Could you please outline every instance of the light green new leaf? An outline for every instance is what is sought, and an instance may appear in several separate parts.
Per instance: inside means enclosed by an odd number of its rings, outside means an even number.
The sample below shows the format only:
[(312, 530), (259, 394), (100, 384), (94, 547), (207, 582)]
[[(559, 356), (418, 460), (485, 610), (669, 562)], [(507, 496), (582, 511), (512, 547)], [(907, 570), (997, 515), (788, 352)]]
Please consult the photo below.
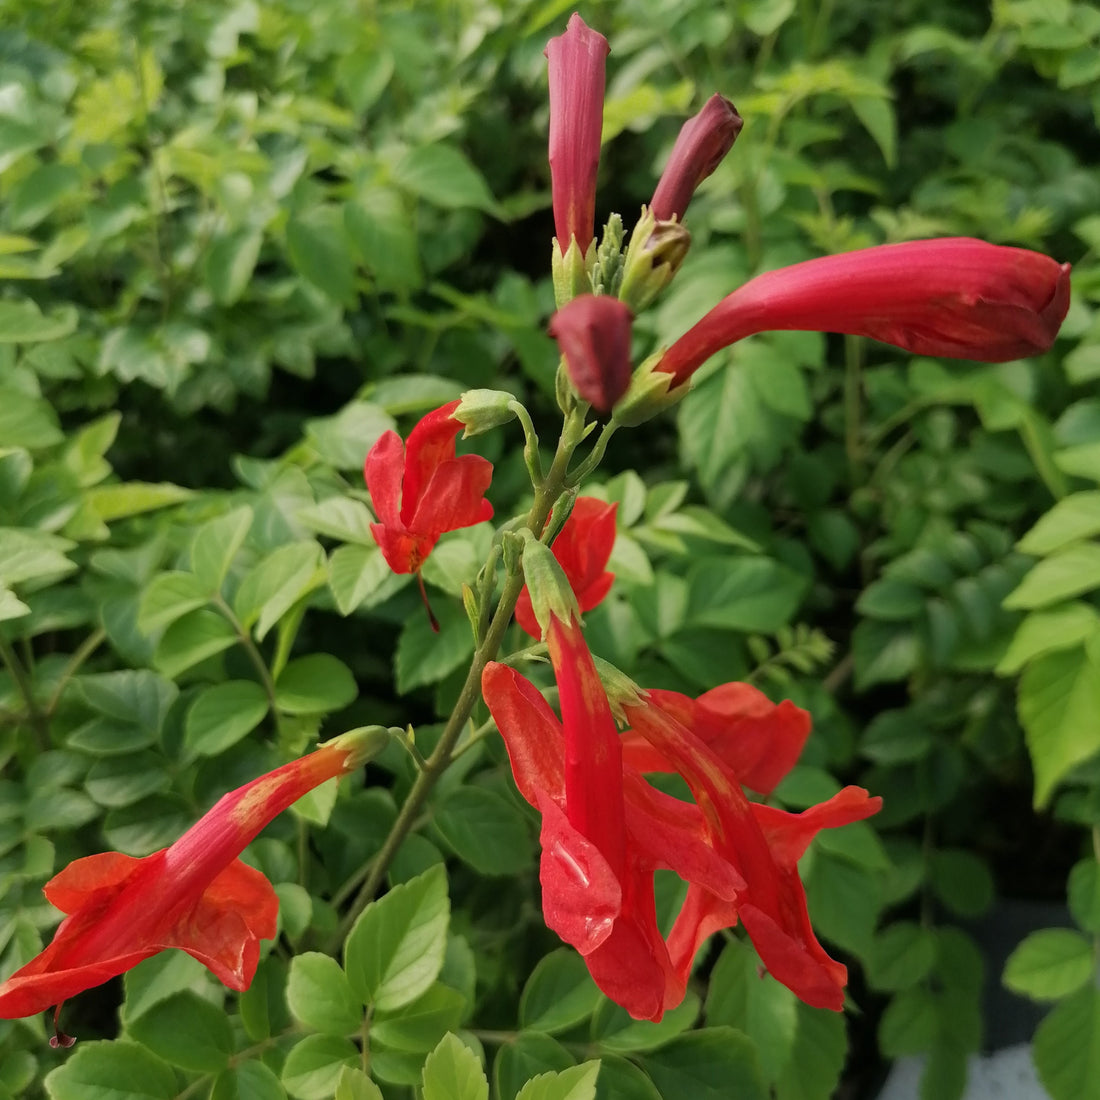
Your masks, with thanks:
[(187, 614), (168, 627), (157, 646), (154, 656), (154, 663), (165, 676), (174, 678), (201, 661), (224, 651), (237, 642), (237, 635), (231, 624), (219, 613), (210, 609), (200, 609)]
[(420, 997), (436, 980), (443, 963), (450, 909), (445, 871), (442, 865), (436, 865), (417, 877), (394, 887), (380, 899), (369, 904), (356, 922), (345, 944), (345, 969), (354, 992), (364, 1004), (373, 1004), (380, 1010), (398, 1009)]
[(205, 605), (210, 597), (206, 588), (194, 574), (182, 571), (170, 571), (156, 576), (144, 590), (139, 605), (137, 625), (141, 632), (148, 635), (168, 626), (187, 613)]
[(324, 551), (315, 540), (303, 540), (280, 547), (266, 556), (244, 577), (234, 599), (234, 611), (245, 628), (256, 624), (255, 634), (261, 641), (273, 625), (303, 596), (325, 583), (326, 575)]
[(1004, 600), (1005, 608), (1028, 610), (1046, 607), (1100, 587), (1100, 545), (1089, 543), (1069, 545), (1039, 562)]
[(198, 756), (215, 756), (237, 743), (260, 723), (268, 711), (269, 702), (263, 687), (253, 681), (237, 680), (218, 684), (205, 688), (198, 696), (188, 712), (185, 725), (184, 744), (190, 754)]
[(1034, 1038), (1033, 1057), (1041, 1082), (1054, 1100), (1081, 1100), (1091, 1094), (1100, 1078), (1100, 990), (1091, 986), (1081, 990), (1058, 1005), (1040, 1024)]
[(1086, 858), (1075, 864), (1069, 876), (1067, 892), (1070, 910), (1078, 926), (1087, 932), (1094, 934), (1100, 933), (1100, 866), (1094, 858)]
[(349, 983), (338, 962), (329, 956), (316, 952), (306, 952), (293, 958), (290, 967), (286, 994), (288, 1006), (295, 1017), (307, 1027), (325, 1034), (337, 1036), (350, 1035), (358, 1030), (363, 1020), (363, 1007), (353, 994)]
[(0, 344), (31, 343), (56, 340), (68, 335), (76, 329), (78, 318), (76, 308), (67, 304), (45, 315), (32, 300), (0, 300)]
[(454, 1034), (447, 1034), (439, 1043), (425, 1061), (423, 1069), (423, 1100), (489, 1100), (488, 1082), (477, 1055)]
[(353, 545), (337, 547), (330, 556), (328, 582), (338, 609), (343, 616), (349, 615), (369, 599), (369, 607), (407, 583), (408, 577), (393, 573), (377, 546), (370, 547)]
[(1080, 933), (1071, 929), (1051, 928), (1031, 933), (1017, 946), (1006, 962), (1003, 977), (1005, 987), (1038, 1001), (1058, 1000), (1079, 989), (1089, 981), (1094, 971), (1093, 949), (1091, 941)]
[(290, 1050), (283, 1065), (281, 1076), (282, 1083), (290, 1094), (298, 1100), (331, 1100), (344, 1066), (357, 1066), (361, 1057), (355, 1046), (346, 1039), (329, 1035), (317, 1034), (307, 1036)]
[(1017, 545), (1022, 552), (1038, 557), (1046, 556), (1076, 541), (1090, 538), (1100, 532), (1100, 491), (1083, 491), (1075, 493), (1056, 502), (1020, 540)]
[(1014, 675), (1033, 659), (1047, 653), (1077, 647), (1100, 631), (1100, 616), (1091, 605), (1078, 601), (1074, 601), (1030, 613), (1020, 623), (1007, 650), (996, 667), (998, 675)]
[(389, 1012), (378, 1010), (373, 1017), (371, 1035), (386, 1047), (398, 1051), (424, 1054), (433, 1049), (446, 1033), (456, 1030), (461, 1024), (468, 1008), (466, 998), (456, 990), (437, 982), (413, 1002)]
[(528, 1081), (518, 1093), (516, 1100), (594, 1100), (598, 1073), (601, 1065), (598, 1061), (590, 1061), (560, 1071), (542, 1074)]
[(350, 1066), (343, 1066), (335, 1092), (334, 1100), (383, 1100), (383, 1094), (379, 1088), (361, 1069)]
[(1100, 724), (1096, 721), (1100, 710), (1100, 644), (1094, 640), (1076, 649), (1044, 655), (1027, 666), (1019, 682), (1017, 705), (1035, 775), (1034, 802), (1037, 808), (1046, 805), (1057, 783), (1072, 768), (1100, 751)]
[(410, 150), (393, 168), (393, 178), (399, 186), (435, 205), (449, 209), (473, 207), (492, 213), (496, 211), (496, 203), (482, 175), (461, 151), (449, 145), (439, 143)]
[(86, 500), (97, 517), (105, 523), (174, 505), (191, 498), (194, 494), (191, 490), (169, 483), (126, 482), (122, 484), (96, 487), (88, 491)]
[(30, 614), (30, 607), (17, 598), (12, 591), (0, 582), (0, 621), (12, 620)]

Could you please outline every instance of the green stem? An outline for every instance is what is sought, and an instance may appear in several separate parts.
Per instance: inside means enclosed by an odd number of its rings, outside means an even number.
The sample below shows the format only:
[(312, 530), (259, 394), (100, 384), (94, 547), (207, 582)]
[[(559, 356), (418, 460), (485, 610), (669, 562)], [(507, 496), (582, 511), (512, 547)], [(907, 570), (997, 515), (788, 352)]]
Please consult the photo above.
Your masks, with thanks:
[(217, 594), (213, 598), (212, 603), (230, 623), (237, 635), (240, 642), (257, 672), (272, 710), (276, 710), (276, 691), (274, 681), (262, 654), (251, 637), (250, 631), (245, 629), (230, 606), (221, 595)]
[(845, 447), (852, 486), (861, 485), (863, 459), (861, 439), (862, 390), (862, 348), (858, 337), (845, 336), (845, 369), (843, 393), (845, 434)]
[[(483, 641), (476, 651), (459, 696), (437, 744), (419, 772), (381, 849), (369, 862), (365, 880), (340, 926), (333, 950), (339, 947), (359, 915), (380, 889), (392, 860), (411, 829), (435, 784), (451, 762), (456, 744), (481, 694), (481, 678), (486, 665), (495, 657), (502, 643), (524, 584), (522, 569), (514, 569), (506, 575), (499, 601)], [(542, 484), (536, 487), (535, 499), (526, 521), (527, 528), (535, 533), (542, 531), (557, 499), (565, 489), (569, 462), (583, 435), (583, 413), (574, 413), (567, 417), (552, 465)]]
[(50, 747), (49, 718), (39, 705), (34, 693), (33, 685), (26, 669), (8, 640), (0, 634), (0, 657), (11, 675), (17, 690), (25, 705), (28, 719), (37, 739), (41, 750), (46, 752)]
[(87, 660), (106, 639), (106, 632), (102, 628), (98, 628), (85, 639), (73, 654), (63, 670), (60, 678), (45, 708), (46, 717), (52, 717), (59, 703), (65, 688)]

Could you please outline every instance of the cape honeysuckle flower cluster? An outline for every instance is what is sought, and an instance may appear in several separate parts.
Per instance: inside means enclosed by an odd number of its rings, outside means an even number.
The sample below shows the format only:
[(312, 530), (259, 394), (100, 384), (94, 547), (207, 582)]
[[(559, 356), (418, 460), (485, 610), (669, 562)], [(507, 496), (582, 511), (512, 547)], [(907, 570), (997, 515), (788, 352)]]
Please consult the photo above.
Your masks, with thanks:
[[(574, 14), (565, 33), (549, 42), (550, 162), (556, 235), (551, 256), (558, 309), (549, 325), (562, 353), (558, 393), (565, 419), (554, 461), (546, 474), (528, 411), (510, 394), (476, 390), (425, 415), (406, 439), (387, 431), (369, 451), (364, 475), (378, 521), (370, 530), (392, 571), (417, 574), (443, 534), (492, 519), (490, 462), (476, 455), (456, 456), (456, 440), (520, 420), (536, 500), (526, 520), (507, 523), (466, 602), (478, 645), (463, 694), (394, 826), (409, 828), (469, 719), (479, 687), (506, 745), (518, 791), (541, 815), (541, 880), (546, 924), (580, 952), (598, 986), (636, 1017), (655, 1020), (682, 1000), (698, 949), (713, 932), (742, 924), (769, 972), (810, 1005), (841, 1010), (847, 971), (818, 944), (809, 920), (797, 863), (818, 831), (865, 819), (877, 811), (881, 800), (854, 786), (796, 815), (749, 796), (766, 799), (795, 764), (810, 731), (810, 716), (788, 701), (775, 704), (747, 684), (724, 684), (695, 700), (669, 691), (645, 691), (611, 669), (602, 676), (585, 640), (580, 616), (606, 598), (615, 578), (607, 569), (615, 536), (616, 506), (576, 493), (603, 453), (600, 441), (577, 466), (571, 461), (590, 431), (589, 406), (613, 415), (602, 434), (647, 418), (685, 393), (695, 370), (717, 350), (768, 328), (866, 335), (918, 353), (999, 362), (1049, 349), (1069, 307), (1069, 267), (1039, 253), (963, 239), (892, 244), (809, 261), (755, 277), (725, 298), (684, 335), (634, 369), (631, 362), (631, 320), (674, 278), (691, 242), (682, 221), (695, 189), (729, 152), (743, 124), (729, 100), (714, 95), (682, 129), (662, 178), (625, 246), (621, 219), (613, 215), (598, 243), (593, 228), (608, 42)], [(277, 900), (270, 882), (237, 858), (265, 824), (317, 784), (362, 765), (394, 732), (371, 727), (338, 738), (227, 795), (176, 843), (141, 860), (110, 852), (75, 861), (46, 884), (46, 897), (66, 915), (49, 947), (0, 985), (0, 1019), (26, 1016), (55, 1006), (169, 946), (189, 952), (232, 989), (247, 989), (256, 968), (260, 942), (276, 933)], [(532, 682), (496, 657), (513, 614), (523, 631), (546, 643), (560, 699), (560, 718)], [(667, 938), (656, 925), (653, 873), (671, 869), (688, 884), (685, 899)], [(694, 797), (690, 802), (661, 793), (645, 774), (665, 771), (680, 774)], [(363, 891), (376, 887), (387, 869), (377, 863)]]

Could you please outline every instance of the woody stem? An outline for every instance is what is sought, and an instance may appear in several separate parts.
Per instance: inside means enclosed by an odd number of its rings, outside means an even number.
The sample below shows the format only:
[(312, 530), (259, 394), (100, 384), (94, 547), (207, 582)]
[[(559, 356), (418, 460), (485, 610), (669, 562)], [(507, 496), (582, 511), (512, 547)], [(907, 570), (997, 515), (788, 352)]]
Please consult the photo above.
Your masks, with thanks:
[[(366, 877), (340, 927), (334, 948), (342, 943), (358, 916), (379, 890), (392, 860), (411, 829), (436, 782), (452, 761), (455, 746), (481, 694), (481, 677), (486, 665), (496, 656), (512, 617), (516, 603), (524, 584), (522, 569), (514, 566), (506, 574), (498, 603), (483, 640), (476, 651), (459, 696), (437, 744), (419, 772), (382, 847), (370, 862)], [(534, 503), (524, 523), (533, 532), (542, 531), (555, 503), (565, 489), (569, 462), (583, 435), (583, 415), (575, 412), (567, 417), (553, 462), (542, 483), (536, 486)]]

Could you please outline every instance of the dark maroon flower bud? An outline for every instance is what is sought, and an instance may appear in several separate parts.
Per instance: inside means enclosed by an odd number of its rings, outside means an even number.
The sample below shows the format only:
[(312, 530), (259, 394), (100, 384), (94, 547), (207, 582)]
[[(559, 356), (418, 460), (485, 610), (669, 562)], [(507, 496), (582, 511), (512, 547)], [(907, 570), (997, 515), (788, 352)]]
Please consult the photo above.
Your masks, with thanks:
[(714, 94), (696, 115), (684, 123), (649, 206), (656, 219), (662, 221), (677, 217), (681, 220), (698, 185), (714, 171), (729, 151), (741, 130), (744, 123), (732, 103), (720, 95)]
[(580, 295), (558, 310), (551, 319), (548, 332), (558, 342), (572, 384), (581, 398), (591, 404), (598, 412), (608, 412), (628, 387), (631, 375), (631, 329), (633, 314), (621, 300), (605, 295)]

